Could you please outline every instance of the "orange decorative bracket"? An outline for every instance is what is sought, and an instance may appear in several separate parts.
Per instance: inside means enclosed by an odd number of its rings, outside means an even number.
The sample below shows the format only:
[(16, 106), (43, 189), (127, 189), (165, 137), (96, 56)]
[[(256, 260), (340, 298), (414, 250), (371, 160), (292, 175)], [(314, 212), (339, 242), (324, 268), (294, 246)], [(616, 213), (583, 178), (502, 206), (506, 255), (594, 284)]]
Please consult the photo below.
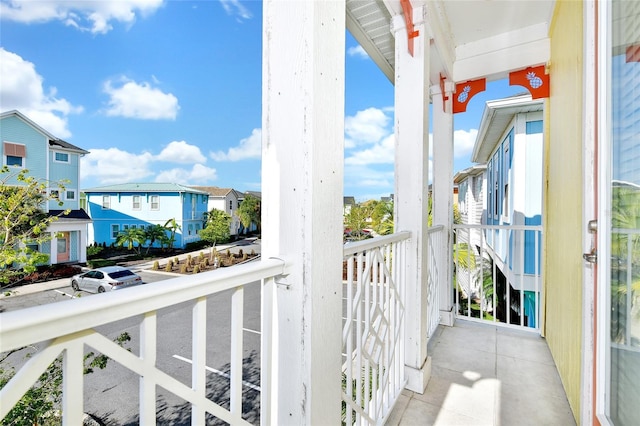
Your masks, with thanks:
[(635, 44), (637, 45), (632, 45), (627, 47), (626, 52), (626, 61), (627, 63), (634, 62), (640, 62), (640, 44)]
[(530, 67), (523, 70), (511, 72), (509, 75), (509, 85), (519, 85), (528, 89), (532, 96), (532, 99), (545, 98), (549, 97), (550, 91), (550, 76), (545, 73), (545, 65), (541, 65), (537, 67)]
[(446, 107), (446, 103), (449, 99), (449, 95), (447, 95), (447, 93), (445, 89), (445, 85), (446, 77), (441, 74), (440, 75), (440, 87), (442, 96), (443, 110), (445, 112), (447, 112)]
[(408, 48), (409, 52), (413, 57), (414, 51), (414, 44), (413, 39), (419, 35), (419, 31), (415, 30), (413, 22), (413, 10), (411, 5), (410, 0), (401, 0), (400, 2), (402, 7), (407, 31), (408, 43)]
[(453, 101), (453, 113), (465, 112), (470, 99), (477, 94), (486, 90), (486, 78), (475, 80), (456, 84), (456, 89), (455, 93), (457, 94)]

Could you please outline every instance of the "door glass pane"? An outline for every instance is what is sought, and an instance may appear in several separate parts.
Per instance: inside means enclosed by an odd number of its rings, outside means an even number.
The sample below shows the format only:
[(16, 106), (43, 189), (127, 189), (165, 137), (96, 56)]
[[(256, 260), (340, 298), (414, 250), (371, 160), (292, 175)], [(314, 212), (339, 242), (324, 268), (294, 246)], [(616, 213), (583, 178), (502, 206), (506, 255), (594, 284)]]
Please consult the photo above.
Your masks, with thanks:
[(64, 238), (61, 238), (57, 239), (57, 253), (62, 254), (66, 253), (67, 251), (67, 240)]
[(612, 21), (611, 82), (611, 114), (612, 118), (611, 139), (612, 176), (611, 189), (611, 272), (610, 365), (608, 414), (614, 425), (638, 425), (640, 403), (640, 161), (640, 1), (614, 0), (612, 4)]

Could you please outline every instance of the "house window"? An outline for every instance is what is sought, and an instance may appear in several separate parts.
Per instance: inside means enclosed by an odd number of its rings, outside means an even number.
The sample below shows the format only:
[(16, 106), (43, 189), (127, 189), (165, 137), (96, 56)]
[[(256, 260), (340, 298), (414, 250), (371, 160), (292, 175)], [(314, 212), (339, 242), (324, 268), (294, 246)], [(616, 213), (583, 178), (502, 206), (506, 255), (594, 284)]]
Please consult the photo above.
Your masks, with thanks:
[(67, 190), (65, 195), (66, 199), (72, 201), (76, 199), (76, 197), (75, 190)]
[(229, 210), (232, 211), (233, 209), (233, 200), (229, 200)]
[(59, 190), (51, 190), (50, 193), (50, 197), (53, 199), (59, 200), (60, 198)]
[(54, 155), (54, 160), (55, 162), (68, 163), (70, 162), (69, 155), (68, 153), (59, 152), (55, 152)]
[(34, 252), (38, 252), (39, 247), (38, 244), (38, 243), (29, 242), (31, 243), (26, 243), (25, 245), (27, 249)]
[(120, 231), (120, 226), (117, 224), (112, 224), (111, 227), (111, 235), (112, 239), (117, 239), (118, 235)]
[(188, 227), (188, 235), (192, 235), (193, 229), (193, 224), (189, 224)]
[(206, 204), (208, 201), (208, 196), (204, 195), (203, 194), (202, 199), (203, 204)]
[(197, 195), (193, 195), (192, 193), (191, 204), (192, 217), (193, 216), (195, 216), (196, 209)]
[(151, 194), (150, 199), (151, 210), (159, 210), (159, 196), (157, 195), (152, 195)]
[(128, 231), (129, 227), (129, 225), (128, 224), (124, 224), (123, 226), (123, 230), (124, 232)]
[(25, 168), (26, 146), (22, 144), (17, 144), (6, 142), (4, 142), (4, 164), (8, 166), (21, 168)]
[(103, 210), (107, 210), (110, 209), (110, 195), (103, 195), (102, 198), (102, 208)]
[(134, 195), (133, 198), (133, 204), (132, 206), (133, 210), (141, 210), (141, 200), (139, 195)]

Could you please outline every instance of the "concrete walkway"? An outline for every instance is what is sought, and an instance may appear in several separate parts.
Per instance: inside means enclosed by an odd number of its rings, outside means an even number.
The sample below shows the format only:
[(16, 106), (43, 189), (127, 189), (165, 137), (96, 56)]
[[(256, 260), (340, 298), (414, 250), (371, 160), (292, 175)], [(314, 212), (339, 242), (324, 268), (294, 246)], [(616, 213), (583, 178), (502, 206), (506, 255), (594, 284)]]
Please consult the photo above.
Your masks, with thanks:
[(489, 425), (493, 426), (504, 425), (533, 426), (546, 425), (571, 426), (575, 422), (556, 368), (545, 340), (537, 334), (495, 326), (458, 320), (454, 327), (441, 326), (429, 343), (429, 353), (432, 358), (432, 376), (423, 395), (404, 390), (386, 425)]

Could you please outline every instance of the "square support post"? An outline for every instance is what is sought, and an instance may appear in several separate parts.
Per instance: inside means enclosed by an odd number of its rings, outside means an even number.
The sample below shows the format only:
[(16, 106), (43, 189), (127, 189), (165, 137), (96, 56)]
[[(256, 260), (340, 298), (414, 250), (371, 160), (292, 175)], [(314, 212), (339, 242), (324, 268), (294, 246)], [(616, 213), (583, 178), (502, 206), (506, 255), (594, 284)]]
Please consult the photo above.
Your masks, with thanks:
[(429, 40), (426, 36), (422, 7), (414, 11), (414, 23), (419, 35), (413, 39), (414, 43), (413, 57), (409, 52), (406, 27), (402, 15), (395, 16), (392, 21), (392, 31), (395, 37), (395, 196), (394, 202), (396, 227), (396, 231), (411, 231), (411, 239), (407, 242), (406, 265), (406, 277), (407, 283), (405, 323), (405, 374), (408, 381), (407, 388), (416, 392), (423, 393), (430, 376), (430, 360), (427, 356), (427, 270), (426, 247), (427, 243), (429, 142), (428, 134), (429, 72)]
[(272, 353), (267, 354), (272, 364), (270, 389), (262, 389), (268, 394), (270, 416), (260, 420), (266, 424), (283, 425), (340, 424), (341, 415), (343, 215), (345, 56), (345, 1), (291, 1), (263, 0), (263, 84), (262, 159), (262, 257), (282, 257), (290, 266), (290, 274), (277, 280), (276, 285), (266, 286), (265, 307), (273, 310), (268, 320), (273, 326)]
[(439, 257), (436, 262), (439, 273), (439, 297), (440, 323), (451, 327), (454, 323), (452, 271), (452, 247), (453, 203), (453, 157), (454, 151), (452, 106), (453, 92), (453, 83), (445, 82), (445, 93), (443, 94), (439, 85), (431, 88), (433, 112), (433, 225), (441, 225), (445, 227), (441, 246), (437, 253)]

